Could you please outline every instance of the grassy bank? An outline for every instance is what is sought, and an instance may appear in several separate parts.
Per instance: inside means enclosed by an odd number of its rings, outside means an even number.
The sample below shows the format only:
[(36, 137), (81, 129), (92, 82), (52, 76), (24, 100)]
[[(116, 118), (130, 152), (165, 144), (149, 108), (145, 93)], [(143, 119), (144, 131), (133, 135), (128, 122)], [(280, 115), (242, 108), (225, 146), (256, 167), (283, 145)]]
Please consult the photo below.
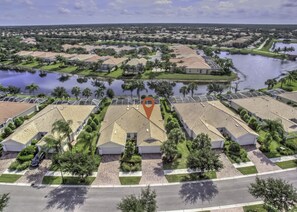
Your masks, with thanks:
[(258, 172), (255, 166), (252, 166), (248, 167), (238, 168), (236, 169), (244, 175), (248, 175), (253, 174), (259, 173)]
[(216, 172), (208, 172), (201, 176), (200, 177), (197, 173), (191, 174), (185, 174), (171, 175), (167, 175), (165, 176), (169, 183), (180, 182), (195, 181), (211, 179), (215, 179), (216, 177)]
[(121, 185), (138, 185), (141, 179), (141, 177), (120, 177), (119, 180), (120, 178)]
[(17, 181), (21, 176), (22, 178), (22, 175), (8, 174), (2, 174), (0, 177), (0, 182), (3, 183), (13, 183)]
[(283, 169), (286, 169), (293, 168), (297, 167), (297, 160), (290, 160), (292, 161), (288, 161), (280, 162), (276, 163), (276, 165)]

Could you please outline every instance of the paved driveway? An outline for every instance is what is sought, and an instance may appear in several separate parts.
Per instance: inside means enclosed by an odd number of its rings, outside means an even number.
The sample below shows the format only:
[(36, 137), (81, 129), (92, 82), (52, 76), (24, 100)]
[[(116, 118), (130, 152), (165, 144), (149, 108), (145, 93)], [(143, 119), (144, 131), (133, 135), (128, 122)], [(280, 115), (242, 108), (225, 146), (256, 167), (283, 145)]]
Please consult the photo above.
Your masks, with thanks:
[(93, 185), (120, 185), (119, 176), (119, 172), (120, 162), (119, 164), (120, 155), (103, 155), (102, 158), (102, 160), (98, 169), (98, 171), (97, 176), (93, 183)]
[(253, 146), (246, 146), (245, 148), (247, 151), (248, 157), (255, 165), (259, 173), (267, 172), (271, 171), (280, 170), (281, 168), (276, 165), (269, 160), (257, 147)]
[(220, 154), (220, 159), (223, 164), (224, 168), (218, 172), (215, 174), (217, 174), (217, 178), (222, 178), (229, 177), (238, 176), (242, 175), (232, 164), (230, 160), (228, 158), (222, 151), (219, 151), (216, 153)]
[(44, 176), (49, 169), (52, 162), (51, 160), (47, 159), (46, 159), (42, 161), (38, 168), (29, 168), (27, 172), (21, 177), (17, 180), (17, 183), (25, 183), (38, 184), (42, 183), (42, 180)]
[(161, 157), (161, 154), (143, 154), (142, 157), (142, 177), (140, 181), (140, 184), (152, 184), (163, 183), (167, 183), (167, 180), (164, 175), (163, 169), (163, 165)]
[(0, 157), (0, 175), (3, 174), (4, 171), (8, 169), (11, 163), (16, 159), (17, 153), (2, 153), (5, 155), (2, 155), (1, 159)]

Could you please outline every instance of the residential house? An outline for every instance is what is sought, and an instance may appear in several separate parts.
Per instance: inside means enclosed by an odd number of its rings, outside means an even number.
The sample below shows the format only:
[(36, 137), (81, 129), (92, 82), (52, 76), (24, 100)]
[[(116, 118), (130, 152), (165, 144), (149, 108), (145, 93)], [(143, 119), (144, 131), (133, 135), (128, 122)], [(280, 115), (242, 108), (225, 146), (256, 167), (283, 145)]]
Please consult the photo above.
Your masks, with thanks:
[(120, 154), (124, 151), (125, 145), (127, 140), (135, 140), (140, 154), (147, 153), (160, 153), (160, 147), (163, 142), (167, 140), (167, 136), (164, 127), (164, 123), (161, 114), (160, 107), (159, 105), (155, 105), (151, 115), (150, 119), (147, 119), (144, 109), (141, 105), (111, 105), (108, 109), (101, 127), (100, 132), (100, 137), (97, 146), (100, 155), (109, 154)]
[(111, 57), (109, 58), (102, 63), (102, 71), (112, 71), (117, 67), (119, 67), (125, 63), (128, 59), (126, 58), (119, 58)]
[(147, 62), (148, 61), (144, 58), (139, 58), (141, 59), (135, 58), (133, 59), (132, 59), (125, 64), (124, 73), (126, 75), (134, 75), (143, 73)]
[(229, 137), (234, 141), (241, 145), (250, 145), (255, 144), (258, 136), (258, 134), (248, 127), (246, 123), (243, 122), (239, 116), (230, 110), (226, 107), (219, 101), (208, 101), (210, 102), (192, 103), (178, 103), (173, 105), (174, 110), (175, 110), (189, 137), (194, 138), (199, 134), (204, 133), (208, 135), (211, 139), (212, 148), (223, 148), (225, 139)]
[[(52, 131), (52, 126), (56, 121), (61, 120), (67, 121), (71, 120), (73, 122), (70, 126), (72, 130), (71, 140), (75, 139), (86, 123), (91, 113), (95, 110), (95, 106), (71, 105), (49, 105), (30, 119), (23, 124), (23, 125), (16, 129), (16, 131), (2, 142), (4, 151), (15, 152), (19, 152), (27, 146), (31, 144), (32, 140), (36, 139), (40, 140), (37, 145), (40, 147), (45, 144), (43, 138), (51, 135), (55, 137), (59, 135), (53, 135), (51, 131)], [(63, 140), (62, 146), (65, 150), (67, 147), (66, 142)]]

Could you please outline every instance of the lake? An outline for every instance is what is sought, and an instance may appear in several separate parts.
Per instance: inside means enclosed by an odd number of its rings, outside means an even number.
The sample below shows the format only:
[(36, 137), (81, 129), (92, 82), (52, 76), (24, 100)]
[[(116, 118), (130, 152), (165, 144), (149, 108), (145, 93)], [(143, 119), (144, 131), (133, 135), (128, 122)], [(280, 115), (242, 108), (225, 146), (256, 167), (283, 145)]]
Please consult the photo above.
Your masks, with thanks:
[[(234, 65), (240, 72), (239, 74), (240, 80), (237, 81), (239, 90), (252, 89), (259, 89), (265, 87), (265, 82), (267, 79), (276, 78), (290, 71), (297, 69), (297, 62), (291, 61), (284, 61), (277, 59), (269, 58), (257, 55), (240, 55), (238, 54), (232, 55), (222, 51), (219, 56), (229, 58), (233, 60)], [(32, 83), (38, 84), (40, 88), (38, 92), (49, 94), (56, 86), (62, 86), (66, 88), (69, 93), (74, 86), (78, 86), (82, 89), (89, 87), (94, 91), (96, 88), (92, 86), (92, 78), (87, 79), (86, 83), (81, 83), (77, 82), (78, 76), (72, 76), (67, 80), (62, 83), (59, 79), (62, 74), (56, 73), (47, 73), (47, 77), (40, 77), (38, 71), (35, 73), (8, 71), (4, 71), (0, 70), (0, 84), (4, 86), (13, 85), (19, 87), (21, 87), (23, 92), (26, 86)], [(122, 80), (113, 80), (109, 82), (105, 81), (104, 83), (107, 88), (112, 88), (115, 92), (116, 95), (130, 95), (130, 91), (122, 91), (121, 85), (125, 82)], [(207, 93), (207, 85), (200, 85), (196, 94), (203, 94)], [(174, 90), (174, 95), (180, 95), (179, 90), (185, 83), (176, 83)], [(150, 94), (154, 95), (154, 91), (150, 90), (146, 85), (148, 92), (142, 90), (141, 94)], [(237, 82), (233, 82), (232, 84), (233, 88)], [(148, 80), (143, 82), (147, 85)], [(137, 95), (135, 91), (133, 95)]]
[(276, 42), (274, 48), (272, 50), (280, 48), (283, 49), (285, 47), (289, 48), (290, 47), (294, 47), (295, 49), (294, 51), (286, 52), (286, 54), (295, 55), (297, 55), (297, 43), (286, 43)]

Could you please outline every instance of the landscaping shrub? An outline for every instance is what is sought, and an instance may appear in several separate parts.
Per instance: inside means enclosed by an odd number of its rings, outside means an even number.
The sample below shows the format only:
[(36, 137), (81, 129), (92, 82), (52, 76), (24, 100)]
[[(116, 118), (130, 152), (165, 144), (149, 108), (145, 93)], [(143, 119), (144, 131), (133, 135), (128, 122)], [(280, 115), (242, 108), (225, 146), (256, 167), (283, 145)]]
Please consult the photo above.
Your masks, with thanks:
[(99, 118), (94, 117), (96, 118), (93, 118), (94, 123), (97, 125), (101, 124), (100, 123), (98, 119)]
[(129, 162), (136, 163), (141, 163), (142, 158), (141, 157), (140, 155), (133, 155), (129, 161)]
[(96, 131), (97, 130), (97, 126), (95, 122), (92, 121), (90, 125), (93, 131)]
[(87, 122), (87, 125), (90, 125), (92, 123), (92, 119), (90, 117)]
[(240, 154), (241, 148), (239, 144), (235, 142), (232, 142), (229, 147), (229, 150), (230, 154), (237, 155), (235, 156), (240, 156)]
[(35, 139), (31, 141), (31, 145), (34, 146), (38, 143), (38, 140)]
[(297, 152), (297, 139), (288, 139), (285, 143), (286, 146), (296, 152)]
[(243, 108), (240, 112), (240, 115), (242, 118), (247, 114), (249, 113), (244, 109)]
[(167, 132), (170, 132), (172, 129), (180, 127), (179, 126), (179, 125), (178, 121), (174, 118), (166, 124), (165, 128)]
[(247, 114), (246, 113), (243, 117), (243, 119), (245, 122), (249, 122), (249, 121), (251, 117)]
[(17, 160), (12, 163), (11, 164), (9, 167), (9, 171), (10, 170), (12, 171), (17, 170), (17, 168), (20, 164)]
[(277, 150), (281, 155), (287, 155), (285, 156), (292, 155), (295, 153), (290, 149), (288, 148), (284, 148), (278, 147)]
[(15, 127), (14, 122), (13, 124), (12, 122), (8, 124), (8, 126), (11, 130), (15, 130), (16, 129), (16, 125)]
[(31, 161), (34, 157), (34, 155), (32, 154), (30, 155), (19, 155), (17, 156), (17, 160), (22, 163), (27, 161)]
[(30, 166), (31, 162), (32, 161), (27, 161), (21, 164), (18, 165), (20, 166), (17, 166), (16, 170), (18, 171), (22, 171), (26, 169)]
[(256, 130), (258, 129), (259, 125), (257, 119), (253, 116), (252, 116), (249, 121), (248, 124), (251, 129)]
[(12, 134), (13, 132), (13, 131), (10, 127), (6, 127), (5, 129), (4, 127), (4, 133), (3, 134), (4, 138), (5, 138)]
[(85, 131), (89, 133), (91, 133), (93, 130), (91, 126), (87, 125), (85, 128)]
[(23, 123), (23, 122), (20, 118), (16, 118), (14, 121), (14, 125), (17, 127), (21, 126)]
[(37, 152), (37, 147), (35, 146), (30, 145), (32, 146), (28, 146), (21, 151), (18, 155), (22, 156), (31, 155), (35, 155)]

